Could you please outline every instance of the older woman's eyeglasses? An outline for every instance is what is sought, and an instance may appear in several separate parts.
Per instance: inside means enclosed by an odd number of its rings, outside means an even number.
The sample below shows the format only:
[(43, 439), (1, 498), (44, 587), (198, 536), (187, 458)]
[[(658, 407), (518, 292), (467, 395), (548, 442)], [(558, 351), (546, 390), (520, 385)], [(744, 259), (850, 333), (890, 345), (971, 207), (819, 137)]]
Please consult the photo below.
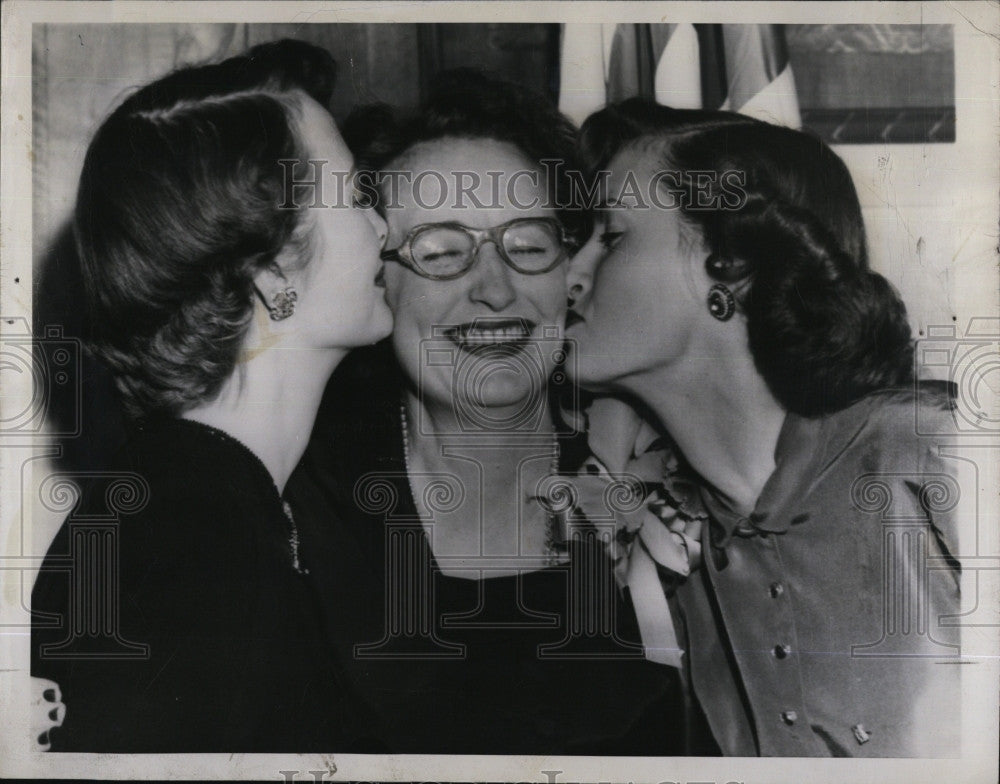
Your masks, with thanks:
[(522, 274), (535, 275), (550, 271), (566, 258), (570, 242), (559, 221), (549, 218), (521, 218), (487, 229), (477, 229), (455, 222), (422, 224), (413, 228), (398, 248), (381, 252), (381, 260), (399, 262), (421, 276), (434, 280), (449, 280), (462, 276), (474, 265), (481, 247), (487, 242), (494, 243), (502, 259), (509, 267)]

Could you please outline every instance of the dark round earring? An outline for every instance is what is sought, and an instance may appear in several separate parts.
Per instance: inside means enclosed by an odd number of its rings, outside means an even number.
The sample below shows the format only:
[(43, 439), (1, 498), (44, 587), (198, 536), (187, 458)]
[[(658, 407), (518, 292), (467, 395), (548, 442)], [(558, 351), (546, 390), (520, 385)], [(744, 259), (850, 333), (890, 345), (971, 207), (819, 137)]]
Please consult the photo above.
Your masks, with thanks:
[(710, 288), (707, 300), (709, 313), (718, 320), (723, 321), (727, 321), (732, 318), (736, 310), (736, 306), (735, 299), (732, 293), (725, 285), (719, 284), (715, 284)]

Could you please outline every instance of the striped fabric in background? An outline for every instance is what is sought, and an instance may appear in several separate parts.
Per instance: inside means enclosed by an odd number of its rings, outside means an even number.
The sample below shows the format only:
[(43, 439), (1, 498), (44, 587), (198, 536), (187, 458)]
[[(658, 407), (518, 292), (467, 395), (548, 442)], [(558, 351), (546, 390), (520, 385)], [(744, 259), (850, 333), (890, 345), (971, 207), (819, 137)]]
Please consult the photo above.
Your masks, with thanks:
[(782, 26), (776, 25), (682, 24), (564, 24), (561, 55), (560, 109), (578, 123), (606, 103), (641, 95), (671, 106), (689, 108), (725, 109), (796, 128), (801, 126), (799, 106)]
[(788, 126), (810, 130), (831, 144), (882, 144), (953, 143), (955, 139), (954, 71), (952, 34), (948, 25), (894, 25), (582, 24), (562, 25), (559, 107), (578, 123), (606, 103), (641, 95), (678, 108), (728, 109)]

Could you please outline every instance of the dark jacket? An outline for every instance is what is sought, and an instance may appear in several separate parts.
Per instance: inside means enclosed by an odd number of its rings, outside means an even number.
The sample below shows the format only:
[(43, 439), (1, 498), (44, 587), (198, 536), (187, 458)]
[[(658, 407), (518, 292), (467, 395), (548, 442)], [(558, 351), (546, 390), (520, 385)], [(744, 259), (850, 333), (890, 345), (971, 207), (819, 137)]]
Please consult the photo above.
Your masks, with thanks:
[(64, 725), (52, 734), (52, 750), (96, 752), (249, 752), (342, 750), (348, 745), (342, 701), (315, 599), (302, 575), (293, 568), (290, 524), (268, 471), (246, 447), (220, 431), (188, 421), (167, 418), (138, 429), (117, 461), (119, 470), (82, 479), (84, 494), (52, 543), (33, 592), (32, 675), (57, 681), (67, 707)]
[[(301, 531), (303, 549), (311, 554), (310, 576), (323, 597), (328, 627), (346, 679), (373, 720), (366, 732), (369, 751), (398, 753), (667, 755), (690, 753), (696, 742), (685, 735), (686, 705), (676, 670), (644, 660), (630, 600), (616, 591), (609, 562), (602, 551), (586, 545), (575, 549), (571, 564), (513, 576), (472, 580), (443, 576), (437, 567), (409, 492), (400, 425), (401, 381), (385, 346), (355, 353), (338, 369), (324, 398), (309, 447), (286, 489)], [(595, 613), (599, 606), (614, 616), (610, 634), (572, 634), (589, 623), (579, 612)], [(584, 603), (570, 607), (571, 565), (586, 590), (576, 594)], [(711, 739), (694, 753), (713, 753)]]

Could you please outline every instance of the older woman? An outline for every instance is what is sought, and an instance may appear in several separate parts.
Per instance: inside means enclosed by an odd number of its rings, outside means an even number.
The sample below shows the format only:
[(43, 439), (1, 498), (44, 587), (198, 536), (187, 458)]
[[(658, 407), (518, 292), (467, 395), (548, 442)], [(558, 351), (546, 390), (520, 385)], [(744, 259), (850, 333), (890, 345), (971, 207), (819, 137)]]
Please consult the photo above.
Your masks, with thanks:
[(347, 137), (358, 140), (358, 163), (381, 175), (377, 195), (390, 227), (385, 251), (387, 296), (397, 324), (390, 343), (354, 355), (333, 378), (302, 464), (290, 482), (290, 499), (308, 549), (328, 553), (311, 574), (322, 586), (331, 630), (349, 678), (377, 719), (368, 731), (371, 749), (423, 753), (674, 754), (689, 750), (677, 670), (643, 659), (630, 602), (617, 592), (602, 545), (545, 501), (552, 478), (580, 452), (552, 415), (550, 378), (561, 371), (567, 262), (580, 217), (569, 209), (568, 180), (550, 161), (571, 167), (575, 130), (545, 99), (475, 73), (461, 72), (442, 78), (428, 102), (415, 117), (398, 117), (384, 108), (359, 113), (347, 126)]
[[(571, 269), (570, 363), (582, 385), (636, 403), (675, 443), (697, 477), (709, 518), (698, 547), (687, 548), (694, 572), (678, 589), (678, 605), (687, 630), (690, 677), (724, 754), (796, 756), (930, 756), (958, 754), (960, 669), (947, 660), (958, 653), (956, 628), (941, 621), (959, 612), (958, 526), (954, 514), (957, 487), (934, 438), (919, 438), (914, 431), (915, 412), (946, 434), (951, 420), (947, 389), (927, 387), (915, 396), (911, 337), (903, 304), (884, 279), (869, 269), (859, 202), (846, 167), (822, 142), (803, 133), (721, 113), (678, 111), (630, 100), (592, 115), (581, 133), (593, 169), (610, 171), (599, 227)], [(631, 177), (641, 188), (622, 188)]]
[(32, 674), (58, 683), (66, 706), (65, 724), (52, 735), (53, 749), (92, 752), (244, 752), (324, 750), (347, 745), (350, 714), (328, 654), (314, 595), (305, 580), (308, 559), (281, 493), (299, 458), (329, 376), (348, 350), (387, 336), (393, 323), (378, 279), (384, 222), (371, 211), (353, 207), (324, 210), (290, 209), (280, 160), (325, 159), (347, 172), (354, 161), (325, 106), (333, 89), (334, 63), (322, 49), (289, 41), (261, 46), (218, 65), (183, 69), (130, 95), (101, 125), (87, 152), (76, 205), (75, 226), (91, 324), (90, 348), (110, 367), (135, 430), (111, 474), (92, 477), (50, 549), (33, 593)]

